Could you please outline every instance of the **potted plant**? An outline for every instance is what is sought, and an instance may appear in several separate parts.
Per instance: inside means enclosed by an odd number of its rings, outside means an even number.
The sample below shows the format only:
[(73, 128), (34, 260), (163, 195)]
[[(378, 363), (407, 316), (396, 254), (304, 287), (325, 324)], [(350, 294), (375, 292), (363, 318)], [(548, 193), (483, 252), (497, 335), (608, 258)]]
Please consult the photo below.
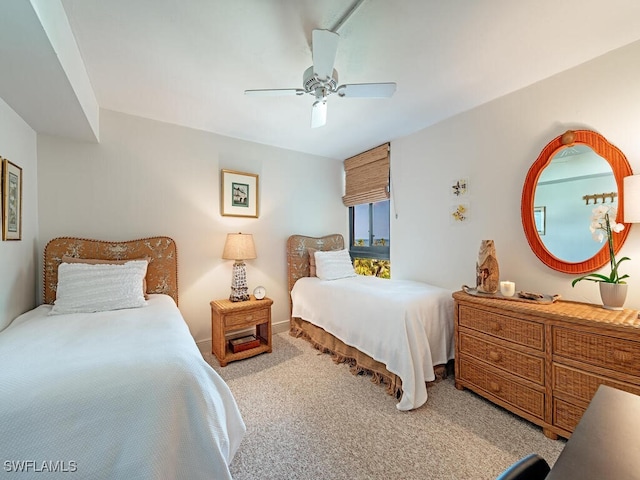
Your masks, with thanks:
[(590, 227), (594, 240), (602, 243), (606, 236), (608, 242), (611, 272), (609, 276), (597, 273), (591, 273), (573, 280), (572, 287), (578, 282), (582, 280), (594, 281), (599, 283), (600, 292), (604, 308), (615, 310), (621, 310), (626, 299), (627, 289), (627, 285), (624, 280), (630, 276), (626, 274), (621, 276), (618, 271), (620, 263), (626, 260), (630, 260), (629, 257), (622, 257), (619, 261), (615, 258), (613, 242), (613, 233), (619, 233), (624, 229), (624, 225), (615, 221), (617, 211), (616, 207), (600, 205), (593, 209)]

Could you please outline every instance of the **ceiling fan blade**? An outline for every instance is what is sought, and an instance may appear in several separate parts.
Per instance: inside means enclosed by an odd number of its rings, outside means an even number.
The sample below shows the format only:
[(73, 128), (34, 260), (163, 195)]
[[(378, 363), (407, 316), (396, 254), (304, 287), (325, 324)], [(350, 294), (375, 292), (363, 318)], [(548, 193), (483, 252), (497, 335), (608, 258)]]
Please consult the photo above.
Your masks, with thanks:
[(337, 88), (337, 92), (340, 97), (365, 98), (387, 98), (392, 96), (396, 90), (396, 83), (392, 82), (387, 83), (376, 83), (354, 84), (348, 84), (342, 85)]
[(326, 100), (318, 100), (313, 103), (312, 110), (311, 127), (315, 128), (323, 126), (326, 124), (327, 106)]
[(249, 90), (245, 90), (245, 95), (252, 96), (279, 96), (298, 95), (302, 95), (306, 92), (302, 89), (298, 89), (293, 88), (289, 89), (265, 89)]
[(312, 30), (312, 53), (314, 74), (321, 80), (328, 80), (332, 78), (333, 70), (338, 46), (339, 34), (326, 30), (316, 30)]

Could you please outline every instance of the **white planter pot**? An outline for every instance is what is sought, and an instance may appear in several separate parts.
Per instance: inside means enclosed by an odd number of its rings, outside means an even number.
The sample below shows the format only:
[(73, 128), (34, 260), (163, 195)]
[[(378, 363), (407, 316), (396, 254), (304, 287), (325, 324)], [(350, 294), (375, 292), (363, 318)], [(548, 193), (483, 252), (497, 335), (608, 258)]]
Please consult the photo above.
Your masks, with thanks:
[(600, 293), (604, 308), (611, 310), (622, 310), (627, 297), (627, 284), (616, 284), (603, 282), (599, 282)]

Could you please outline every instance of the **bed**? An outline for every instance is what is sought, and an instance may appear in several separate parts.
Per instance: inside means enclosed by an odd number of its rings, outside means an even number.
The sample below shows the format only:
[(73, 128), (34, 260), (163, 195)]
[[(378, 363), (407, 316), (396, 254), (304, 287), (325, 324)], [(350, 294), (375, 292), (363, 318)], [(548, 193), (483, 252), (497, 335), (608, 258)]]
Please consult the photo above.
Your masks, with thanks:
[[(229, 387), (203, 359), (178, 309), (177, 258), (175, 243), (169, 237), (156, 237), (126, 242), (106, 242), (66, 237), (52, 240), (45, 248), (44, 269), (44, 304), (18, 317), (0, 333), (0, 426), (0, 455), (4, 472), (19, 473), (18, 478), (48, 478), (54, 476), (100, 479), (230, 479), (229, 465), (245, 433), (245, 426)], [(68, 271), (85, 271), (90, 266), (69, 257), (91, 259), (93, 271), (119, 271), (146, 262), (146, 296), (141, 285), (143, 307), (99, 311), (52, 314), (69, 286), (66, 265), (78, 264)]]
[(371, 374), (372, 381), (386, 385), (388, 393), (399, 397), (398, 410), (409, 410), (420, 407), (427, 401), (427, 383), (445, 378), (454, 358), (454, 311), (451, 291), (419, 282), (380, 279), (375, 277), (351, 276), (329, 280), (322, 280), (312, 275), (310, 263), (310, 251), (331, 252), (344, 250), (344, 240), (341, 235), (335, 234), (322, 237), (290, 236), (287, 242), (288, 285), (290, 294), (290, 332), (292, 336), (305, 338), (320, 350), (331, 354), (335, 362), (348, 362), (352, 372)]

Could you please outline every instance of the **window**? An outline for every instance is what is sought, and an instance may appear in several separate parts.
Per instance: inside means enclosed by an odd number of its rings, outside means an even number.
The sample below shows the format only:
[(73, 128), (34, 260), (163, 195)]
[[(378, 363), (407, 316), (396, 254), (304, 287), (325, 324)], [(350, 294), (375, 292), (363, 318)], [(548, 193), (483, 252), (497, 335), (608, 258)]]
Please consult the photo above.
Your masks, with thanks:
[(357, 273), (365, 275), (373, 275), (385, 278), (390, 278), (389, 248), (390, 244), (390, 200), (386, 200), (373, 203), (356, 205), (349, 208), (350, 234), (349, 250), (354, 262)]
[(389, 187), (390, 155), (390, 145), (386, 143), (348, 159), (344, 160), (345, 176), (345, 194), (342, 198), (344, 205), (349, 208), (349, 222), (350, 226), (349, 251), (354, 261), (354, 266), (357, 273), (363, 275), (373, 275), (384, 278), (390, 278), (389, 248), (390, 242), (390, 191)]

